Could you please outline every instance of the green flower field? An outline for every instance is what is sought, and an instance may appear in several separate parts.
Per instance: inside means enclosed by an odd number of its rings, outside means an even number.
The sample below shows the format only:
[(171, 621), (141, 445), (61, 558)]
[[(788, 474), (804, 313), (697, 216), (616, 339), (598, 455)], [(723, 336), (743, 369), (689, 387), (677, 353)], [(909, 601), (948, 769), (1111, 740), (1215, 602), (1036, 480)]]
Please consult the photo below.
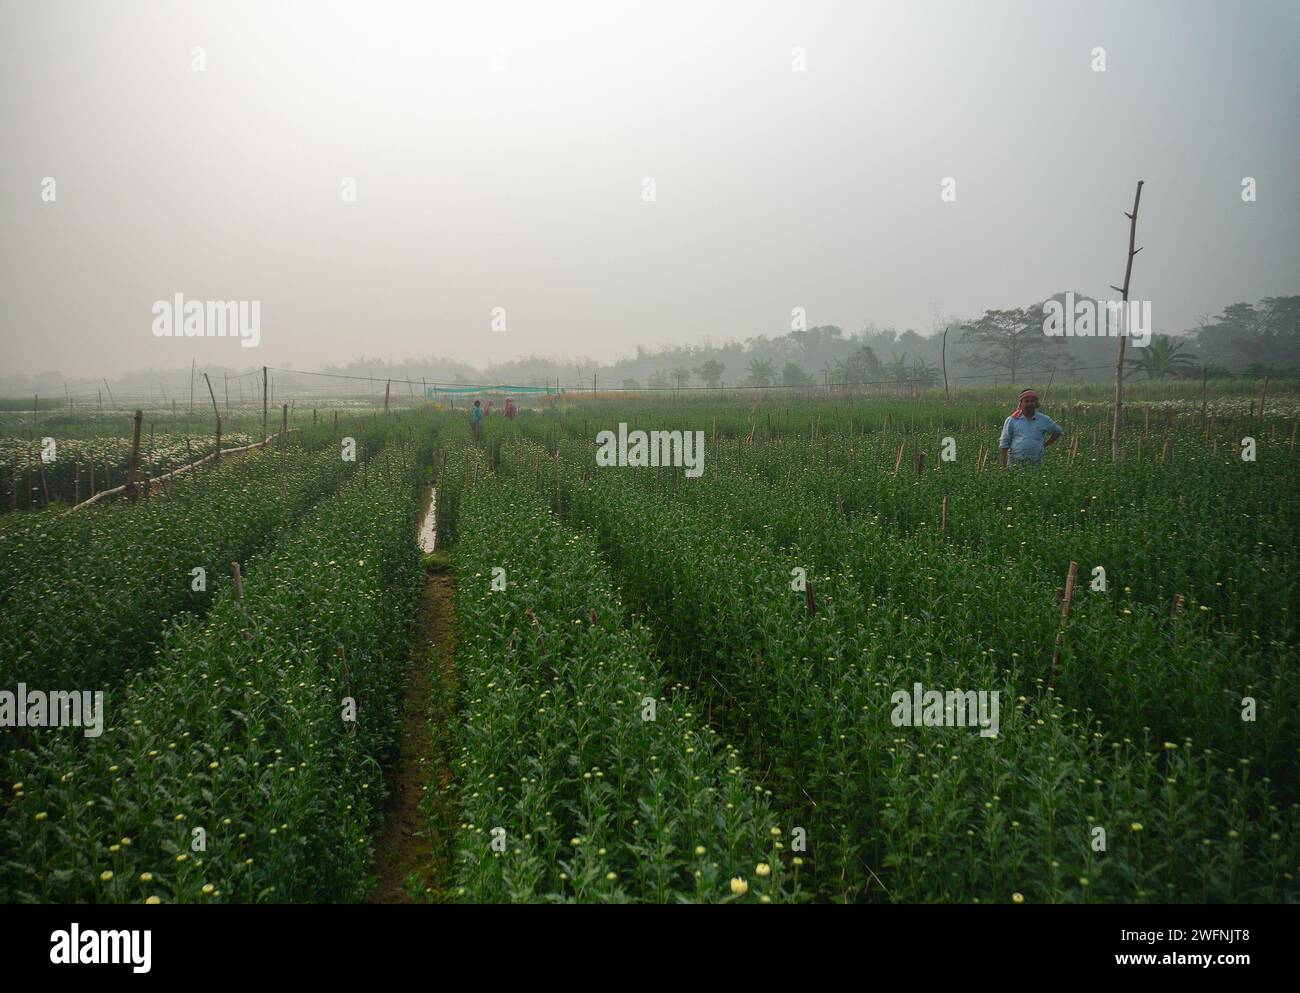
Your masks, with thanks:
[[(489, 415), (476, 436), (463, 412), (423, 406), (312, 424), (143, 493), (72, 511), (58, 499), (0, 514), (0, 691), (0, 765), (0, 903), (366, 902), (382, 889), (418, 903), (1280, 903), (1300, 900), (1300, 670), (1296, 650), (1300, 525), (1294, 398), (1284, 393), (1268, 417), (1231, 407), (1130, 406), (1116, 463), (1105, 404), (1047, 407), (1066, 433), (1036, 470), (998, 468), (996, 434), (1007, 411), (978, 397), (549, 401), (512, 421)], [(599, 434), (621, 427), (696, 437), (701, 471), (675, 464), (601, 464)], [(97, 731), (56, 719), (52, 691), (102, 692)], [(66, 451), (115, 450), (100, 426), (67, 424)], [(437, 549), (416, 547), (424, 515), (431, 514)], [(31, 692), (50, 691), (50, 707), (32, 711)], [(355, 441), (355, 460), (340, 456), (342, 435)]]

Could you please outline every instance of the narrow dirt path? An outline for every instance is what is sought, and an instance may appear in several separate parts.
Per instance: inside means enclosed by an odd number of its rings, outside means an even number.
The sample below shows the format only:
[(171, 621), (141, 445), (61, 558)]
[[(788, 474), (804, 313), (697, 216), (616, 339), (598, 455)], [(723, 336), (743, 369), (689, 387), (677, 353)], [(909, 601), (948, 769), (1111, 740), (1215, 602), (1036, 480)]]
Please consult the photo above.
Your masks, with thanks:
[(390, 803), (378, 842), (372, 873), (377, 879), (367, 903), (405, 903), (440, 900), (452, 881), (451, 841), (454, 836), (449, 790), (455, 718), (454, 626), (452, 604), (454, 585), (449, 573), (427, 571), (417, 611), (411, 659), (403, 699), (403, 727), (398, 764), (390, 771)]

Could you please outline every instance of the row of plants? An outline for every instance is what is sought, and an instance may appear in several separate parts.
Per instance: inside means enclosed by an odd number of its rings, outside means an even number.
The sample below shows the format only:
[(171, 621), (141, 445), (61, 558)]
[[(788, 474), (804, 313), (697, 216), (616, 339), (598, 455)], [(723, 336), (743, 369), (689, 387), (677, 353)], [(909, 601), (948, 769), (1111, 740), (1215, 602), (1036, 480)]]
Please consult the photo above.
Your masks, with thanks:
[(265, 551), (244, 562), (242, 600), (229, 585), (217, 590), (207, 617), (185, 619), (166, 629), (154, 666), (105, 694), (103, 735), (87, 738), (76, 728), (46, 729), (28, 746), (5, 755), (0, 901), (85, 902), (337, 901), (361, 899), (369, 889), (370, 832), (386, 792), (381, 768), (391, 757), (400, 723), (397, 704), (418, 577), (416, 469), (430, 455), (430, 434), (399, 438), (390, 426), (391, 444)]
[(766, 794), (678, 685), (669, 685), (650, 652), (649, 635), (624, 611), (590, 535), (566, 530), (538, 500), (518, 485), (495, 479), (479, 451), (461, 449), (440, 467), (439, 524), (456, 507), (457, 661), (462, 710), (460, 754), (453, 769), (459, 822), (456, 834), (457, 898), (474, 902), (677, 902), (786, 901), (800, 894), (798, 842), (772, 814)]
[[(335, 454), (290, 448), (283, 451), (251, 452), (201, 480), (189, 481), (169, 496), (80, 511), (51, 519), (34, 532), (10, 533), (13, 543), (0, 558), (8, 585), (0, 623), (0, 685), (9, 686), (20, 680), (34, 687), (63, 688), (101, 686), (150, 661), (164, 620), (185, 612), (200, 614), (233, 582), (231, 562), (241, 560), (307, 511), (354, 469)], [(21, 557), (30, 548), (31, 560)]]
[[(1295, 502), (1277, 498), (1289, 485), (1285, 460), (1245, 466), (1195, 463), (1148, 473), (1128, 464), (1029, 474), (979, 473), (949, 463), (937, 471), (929, 459), (919, 475), (907, 463), (895, 477), (896, 449), (856, 440), (832, 445), (827, 460), (819, 444), (797, 441), (712, 448), (703, 478), (683, 482), (681, 470), (631, 470), (628, 475), (659, 498), (683, 499), (705, 516), (721, 516), (779, 548), (799, 547), (804, 568), (832, 572), (856, 534), (872, 596), (894, 591), (931, 611), (960, 612), (992, 636), (1008, 629), (1004, 615), (1031, 601), (1038, 618), (1008, 650), (1026, 654), (1042, 643), (1044, 623), (1054, 623), (1053, 589), (1064, 585), (1067, 563), (1079, 562), (1071, 643), (1086, 661), (1061, 669), (1057, 684), (1071, 702), (1098, 710), (1113, 730), (1137, 734), (1145, 724), (1168, 736), (1186, 735), (1239, 756), (1266, 760), (1268, 770), (1284, 781), (1297, 769), (1297, 721), (1288, 702), (1297, 699), (1292, 614), (1300, 587), (1291, 549), (1298, 529)], [(869, 568), (873, 550), (890, 547), (898, 563), (919, 546), (947, 556), (948, 567), (969, 573), (965, 584), (935, 588), (929, 558), (918, 558), (906, 571)], [(579, 475), (595, 473), (589, 442), (556, 443)], [(1246, 695), (1264, 701), (1273, 711), (1260, 727), (1238, 719)], [(1134, 657), (1135, 650), (1175, 656), (1162, 666)], [(1095, 565), (1105, 569), (1105, 591), (1095, 589)], [(948, 498), (947, 533), (940, 533), (944, 496)], [(1175, 619), (1169, 617), (1175, 593), (1184, 599)]]
[[(1051, 671), (1050, 658), (1059, 611), (1053, 588), (1065, 582), (1062, 559), (1033, 551), (1036, 534), (1052, 528), (1052, 512), (1024, 498), (1025, 483), (1004, 477), (994, 499), (1007, 504), (978, 510), (995, 539), (1000, 530), (1023, 534), (1020, 554), (1000, 540), (961, 542), (940, 533), (938, 524), (908, 532), (876, 515), (846, 509), (852, 488), (837, 476), (794, 472), (769, 479), (723, 465), (688, 486), (669, 487), (666, 477), (656, 496), (677, 498), (705, 519), (724, 521), (763, 540), (771, 549), (788, 550), (811, 577), (833, 577), (844, 563), (855, 565), (861, 594), (872, 600), (894, 597), (917, 610), (960, 620), (962, 632), (1020, 662), (1028, 677), (1049, 677), (1067, 701), (1096, 713), (1113, 733), (1140, 735), (1144, 727), (1165, 738), (1188, 737), (1238, 758), (1250, 758), (1281, 784), (1292, 782), (1300, 768), (1296, 748), (1300, 734), (1294, 702), (1300, 699), (1300, 680), (1286, 626), (1251, 631), (1242, 615), (1214, 596), (1208, 605), (1192, 596), (1172, 618), (1167, 599), (1123, 584), (1140, 582), (1130, 574), (1109, 568), (1107, 590), (1094, 589), (1087, 548), (1104, 546), (1103, 562), (1117, 563), (1143, 542), (1140, 532), (1099, 527), (1057, 550), (1082, 561), (1060, 667)], [(1257, 722), (1242, 721), (1242, 701), (1248, 696), (1260, 702)], [(1116, 499), (1115, 488), (1091, 480), (1106, 501)], [(633, 474), (648, 491), (656, 487), (652, 473)], [(1293, 569), (1279, 562), (1280, 581)], [(834, 596), (839, 580), (825, 591)], [(1247, 569), (1249, 559), (1233, 556)]]
[[(953, 542), (998, 548), (1010, 558), (1043, 560), (1062, 575), (1069, 561), (1106, 568), (1109, 583), (1146, 602), (1168, 607), (1175, 593), (1214, 612), (1224, 625), (1287, 641), (1292, 634), (1300, 601), (1300, 575), (1290, 551), (1300, 537), (1300, 502), (1290, 499), (1300, 465), (1284, 424), (1272, 419), (1213, 430), (1213, 442), (1199, 426), (1156, 426), (1148, 436), (1139, 428), (1124, 435), (1124, 454), (1118, 467), (1109, 463), (1108, 425), (1091, 416), (1065, 416), (1067, 437), (1048, 454), (1041, 473), (1008, 475), (997, 470), (997, 432), (1006, 411), (928, 406), (912, 416), (889, 405), (857, 408), (849, 404), (742, 412), (725, 405), (680, 408), (647, 402), (637, 411), (530, 419), (523, 430), (553, 451), (564, 437), (586, 446), (590, 464), (595, 433), (625, 420), (631, 428), (703, 430), (706, 438), (706, 476), (731, 473), (797, 486), (828, 498), (845, 513), (877, 516), (904, 534), (939, 528), (947, 498), (946, 532)], [(1240, 441), (1246, 434), (1256, 438), (1256, 462), (1242, 461)], [(944, 437), (953, 439), (953, 462), (938, 461)], [(1077, 440), (1081, 447), (1071, 463), (1070, 448)]]
[(343, 461), (341, 444), (322, 430), (293, 436), (266, 448), (233, 455), (132, 502), (123, 500), (74, 512), (15, 515), (19, 523), (0, 528), (0, 688), (21, 681), (38, 688), (100, 687), (118, 680), (123, 672), (150, 664), (166, 620), (188, 613), (203, 614), (217, 594), (233, 585), (232, 562), (241, 560), (265, 544), (366, 463), (391, 430), (413, 428), (401, 419), (358, 421), (347, 429), (356, 442), (355, 460)]
[[(712, 466), (716, 474), (738, 473), (774, 484), (793, 483), (832, 502), (849, 515), (864, 514), (880, 518), (906, 536), (940, 528), (947, 497), (947, 537), (958, 544), (996, 550), (1010, 561), (1040, 560), (1061, 578), (1071, 559), (1087, 569), (1104, 566), (1109, 586), (1128, 589), (1140, 601), (1167, 608), (1177, 593), (1196, 609), (1203, 605), (1226, 627), (1285, 638), (1294, 631), (1294, 614), (1300, 603), (1300, 577), (1291, 550), (1300, 538), (1300, 505), (1285, 496), (1294, 489), (1298, 463), (1286, 447), (1259, 448), (1259, 462), (1244, 462), (1233, 451), (1214, 456), (1194, 434), (1177, 462), (1077, 462), (1067, 467), (1065, 442), (1056, 447), (1039, 473), (1006, 473), (996, 469), (996, 451), (986, 451), (989, 469), (975, 472), (976, 452), (958, 440), (958, 462), (936, 465), (938, 438), (924, 445), (924, 471), (916, 473), (910, 443), (896, 476), (897, 446), (861, 445), (823, 457), (818, 445), (800, 442), (769, 446), (769, 450), (736, 460), (731, 449), (719, 450)], [(1159, 456), (1161, 442), (1148, 445), (1148, 456)]]
[[(1117, 734), (1046, 687), (1039, 647), (1029, 659), (1014, 652), (1024, 632), (1034, 646), (1051, 645), (1055, 613), (1021, 605), (1015, 565), (993, 557), (971, 575), (968, 561), (935, 543), (887, 542), (885, 528), (866, 529), (846, 547), (844, 532), (826, 532), (826, 546), (807, 554), (792, 544), (784, 548), (701, 508), (650, 492), (627, 471), (595, 471), (525, 445), (504, 445), (501, 472), (530, 482), (576, 520), (593, 525), (627, 598), (649, 621), (677, 676), (712, 708), (753, 768), (767, 768), (784, 817), (807, 826), (815, 891), (825, 899), (964, 900), (1268, 900), (1293, 894), (1297, 862), (1296, 805), (1278, 802), (1277, 787), (1245, 758), (1233, 761), (1193, 740)], [(926, 688), (998, 691), (1003, 701), (1000, 733), (989, 739), (968, 728), (895, 726), (892, 695), (917, 683)], [(1129, 630), (1134, 656), (1153, 669), (1163, 664), (1169, 645), (1144, 624)], [(812, 569), (816, 612), (809, 617), (805, 593), (791, 591), (790, 569), (821, 556), (823, 572)], [(1002, 589), (1005, 609), (987, 614), (972, 589)], [(1069, 657), (1068, 642), (1061, 667), (1083, 663)], [(820, 525), (811, 515), (803, 539)]]

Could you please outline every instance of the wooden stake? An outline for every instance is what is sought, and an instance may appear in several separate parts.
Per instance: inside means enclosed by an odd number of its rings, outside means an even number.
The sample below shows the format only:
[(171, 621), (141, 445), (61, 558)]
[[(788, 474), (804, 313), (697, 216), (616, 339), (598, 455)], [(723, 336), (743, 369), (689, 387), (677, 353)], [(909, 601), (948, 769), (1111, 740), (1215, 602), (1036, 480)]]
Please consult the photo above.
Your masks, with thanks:
[(948, 502), (948, 496), (946, 495), (942, 498), (941, 513), (941, 533), (946, 535)]
[(1121, 291), (1123, 306), (1121, 317), (1123, 325), (1119, 339), (1115, 376), (1114, 413), (1111, 442), (1112, 463), (1118, 463), (1122, 411), (1124, 362), (1125, 347), (1128, 335), (1128, 301), (1132, 268), (1135, 255), (1143, 249), (1134, 247), (1136, 232), (1136, 223), (1143, 181), (1138, 180), (1132, 212), (1124, 214), (1131, 220), (1129, 245), (1123, 287), (1111, 287)]
[(1053, 684), (1056, 669), (1058, 662), (1073, 595), (1074, 585), (1078, 567), (1076, 561), (1071, 561), (1069, 567), (1063, 596), (1061, 600), (1061, 615), (1049, 675), (1049, 685)]
[(219, 461), (220, 456), (222, 427), (221, 426), (221, 418), (210, 379), (206, 371), (203, 376), (208, 388), (216, 419), (216, 428), (215, 433), (216, 439), (216, 443), (214, 451), (215, 456), (214, 461)]
[(134, 417), (132, 448), (128, 464), (127, 493), (130, 498), (134, 500), (136, 486), (135, 482), (139, 464), (139, 453), (142, 418), (142, 410), (136, 410)]
[(238, 562), (232, 560), (231, 564), (237, 605), (242, 617), (246, 639), (251, 641), (251, 634), (243, 594), (242, 578)]

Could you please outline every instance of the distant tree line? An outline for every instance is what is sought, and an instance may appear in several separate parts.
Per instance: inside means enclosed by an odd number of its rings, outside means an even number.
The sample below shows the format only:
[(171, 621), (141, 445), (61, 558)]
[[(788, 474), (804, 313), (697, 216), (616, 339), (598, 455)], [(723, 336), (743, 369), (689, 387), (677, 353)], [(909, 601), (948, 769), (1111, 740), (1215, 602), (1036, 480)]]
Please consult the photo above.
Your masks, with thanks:
[[(817, 326), (773, 336), (761, 335), (716, 346), (669, 346), (655, 351), (638, 345), (635, 355), (606, 365), (588, 359), (569, 363), (538, 355), (484, 367), (438, 357), (394, 362), (363, 357), (345, 364), (325, 366), (321, 371), (353, 379), (333, 381), (335, 388), (382, 392), (387, 381), (553, 385), (610, 390), (737, 386), (838, 387), (843, 390), (907, 391), (942, 387), (944, 380), (945, 332), (947, 377), (950, 386), (1029, 383), (1053, 376), (1059, 381), (1106, 381), (1112, 378), (1117, 345), (1112, 337), (1050, 337), (1044, 333), (1044, 301), (1023, 307), (988, 311), (971, 319), (937, 319), (928, 334), (865, 323), (857, 333), (847, 333), (836, 325)], [(1127, 376), (1135, 378), (1300, 376), (1300, 295), (1229, 304), (1218, 316), (1203, 315), (1197, 326), (1177, 334), (1155, 333), (1146, 347), (1128, 349)], [(141, 389), (158, 385), (188, 399), (191, 369), (143, 370), (114, 379), (114, 385)], [(53, 401), (66, 387), (60, 372), (48, 371), (29, 376), (0, 377), (0, 394), (36, 394)], [(289, 393), (322, 386), (323, 379), (274, 373), (277, 389)], [(72, 394), (96, 391), (101, 380), (69, 380)], [(223, 372), (233, 377), (249, 370), (208, 368), (215, 384)], [(251, 397), (255, 383), (250, 379), (229, 387)], [(396, 396), (418, 392), (420, 385), (393, 386)], [(1065, 300), (1064, 292), (1047, 299)], [(1075, 292), (1076, 301), (1090, 298)]]

